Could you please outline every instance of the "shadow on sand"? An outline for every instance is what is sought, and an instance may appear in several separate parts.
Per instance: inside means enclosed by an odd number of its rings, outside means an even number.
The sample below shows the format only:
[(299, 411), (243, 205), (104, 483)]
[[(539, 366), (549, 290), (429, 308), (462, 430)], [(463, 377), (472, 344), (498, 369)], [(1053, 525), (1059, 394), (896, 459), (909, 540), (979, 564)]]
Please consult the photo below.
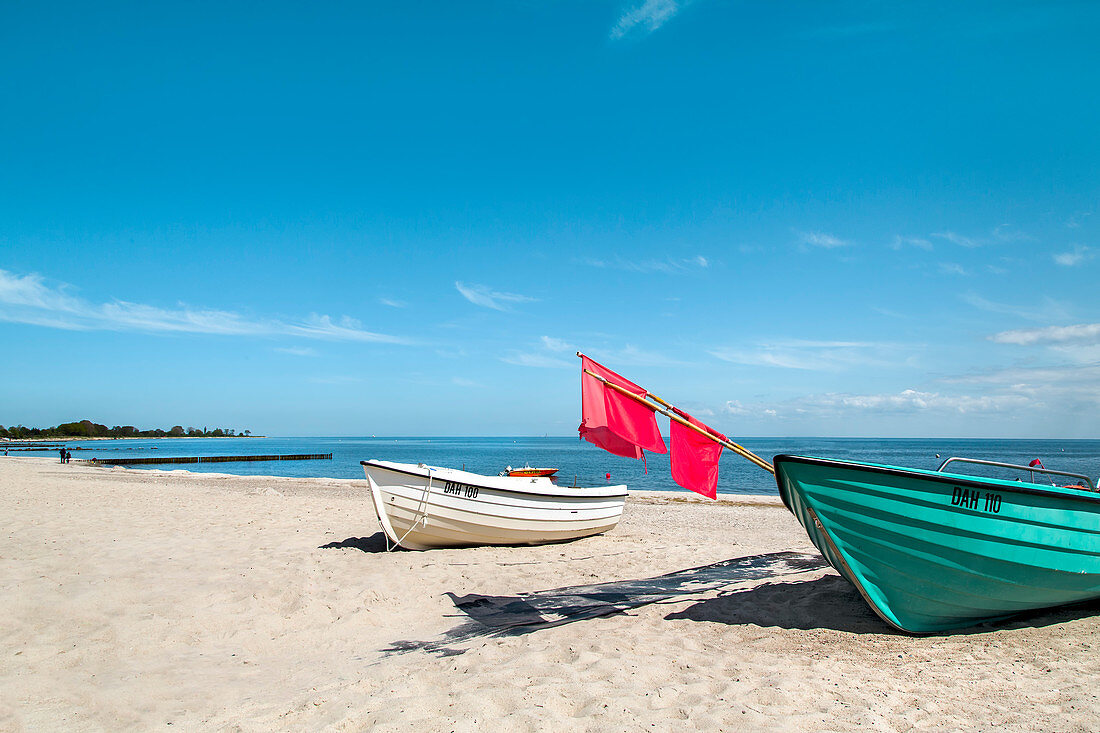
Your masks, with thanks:
[(453, 628), (435, 640), (415, 641), (398, 641), (382, 652), (387, 655), (419, 650), (444, 656), (459, 654), (466, 650), (453, 646), (476, 638), (523, 635), (538, 630), (617, 613), (650, 604), (675, 601), (745, 581), (815, 571), (827, 566), (819, 555), (791, 552), (780, 552), (734, 559), (649, 578), (561, 588), (520, 594), (515, 596), (456, 595), (448, 592), (457, 609), (465, 613), (469, 620)]
[(368, 537), (351, 537), (339, 542), (331, 542), (327, 544), (321, 545), (319, 549), (356, 549), (366, 553), (383, 553), (387, 552), (387, 545), (386, 538), (383, 532), (378, 532)]
[(702, 600), (681, 611), (669, 614), (666, 618), (670, 620), (686, 620), (734, 625), (743, 624), (790, 629), (830, 629), (852, 633), (900, 633), (878, 617), (864, 601), (855, 587), (838, 575), (827, 575), (810, 580), (797, 580), (761, 584), (751, 588), (726, 592), (717, 597)]
[[(751, 588), (726, 592), (716, 597), (702, 600), (682, 610), (665, 616), (670, 620), (685, 620), (736, 625), (743, 624), (801, 630), (826, 629), (858, 634), (887, 634), (909, 636), (878, 617), (862, 598), (854, 586), (836, 574), (812, 579), (760, 584)], [(930, 636), (963, 636), (1010, 629), (1039, 628), (1100, 614), (1100, 603), (1096, 601), (1051, 609), (1027, 612), (1005, 620), (989, 622)]]

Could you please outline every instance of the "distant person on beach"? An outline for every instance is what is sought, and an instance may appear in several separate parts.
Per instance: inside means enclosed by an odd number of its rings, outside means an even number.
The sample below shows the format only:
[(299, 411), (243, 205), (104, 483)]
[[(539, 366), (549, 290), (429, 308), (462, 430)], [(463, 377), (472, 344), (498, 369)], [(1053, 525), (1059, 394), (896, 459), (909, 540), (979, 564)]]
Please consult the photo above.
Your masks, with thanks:
[(70, 462), (71, 458), (71, 453), (72, 452), (67, 449), (65, 451), (65, 461), (63, 461), (67, 464)]
[(65, 463), (66, 457), (66, 450), (62, 447), (59, 452), (60, 454), (60, 463)]

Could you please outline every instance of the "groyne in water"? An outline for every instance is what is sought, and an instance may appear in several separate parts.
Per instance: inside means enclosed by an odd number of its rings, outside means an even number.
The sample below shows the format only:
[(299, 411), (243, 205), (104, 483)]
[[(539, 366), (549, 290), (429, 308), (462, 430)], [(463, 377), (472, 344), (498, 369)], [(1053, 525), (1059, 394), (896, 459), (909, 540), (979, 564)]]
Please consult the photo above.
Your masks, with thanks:
[(267, 461), (288, 460), (332, 460), (332, 453), (322, 454), (261, 455), (227, 456), (167, 457), (160, 457), (84, 459), (75, 462), (91, 465), (137, 465), (160, 464), (210, 463), (223, 462)]

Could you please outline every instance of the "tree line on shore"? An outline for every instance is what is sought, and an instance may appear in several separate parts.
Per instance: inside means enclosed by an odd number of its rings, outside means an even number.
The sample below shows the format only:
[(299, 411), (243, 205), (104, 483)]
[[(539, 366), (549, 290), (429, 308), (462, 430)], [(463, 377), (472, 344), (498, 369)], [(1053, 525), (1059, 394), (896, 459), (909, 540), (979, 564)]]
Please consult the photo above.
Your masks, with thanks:
[(110, 427), (87, 420), (81, 420), (47, 428), (31, 428), (20, 425), (7, 428), (0, 424), (0, 437), (15, 439), (40, 438), (87, 438), (98, 437), (117, 438), (140, 437), (158, 438), (165, 437), (236, 437), (251, 436), (251, 430), (238, 431), (230, 428), (217, 428), (210, 430), (206, 427), (201, 428), (176, 426), (169, 429), (138, 430), (135, 426), (118, 426)]

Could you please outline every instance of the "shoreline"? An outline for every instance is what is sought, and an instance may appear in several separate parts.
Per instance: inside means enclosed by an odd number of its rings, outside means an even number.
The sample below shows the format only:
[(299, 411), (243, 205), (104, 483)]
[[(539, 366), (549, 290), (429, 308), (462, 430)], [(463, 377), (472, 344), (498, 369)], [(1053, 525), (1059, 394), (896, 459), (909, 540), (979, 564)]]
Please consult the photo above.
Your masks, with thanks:
[[(1100, 605), (1058, 609), (951, 635), (917, 637), (898, 634), (873, 614), (854, 588), (830, 569), (813, 565), (792, 573), (666, 587), (661, 577), (738, 558), (765, 558), (777, 552), (817, 555), (801, 527), (775, 496), (718, 501), (653, 491), (631, 492), (621, 524), (602, 535), (554, 545), (387, 552), (362, 479), (291, 478), (62, 465), (44, 456), (0, 457), (0, 637), (0, 728), (145, 730), (172, 724), (191, 729), (345, 729), (450, 731), (505, 730), (743, 729), (826, 730), (962, 729), (993, 726), (1008, 731), (1084, 731), (1100, 728), (1100, 700), (1091, 685)], [(494, 628), (475, 609), (573, 602), (577, 586), (621, 594), (654, 587), (670, 594), (608, 615), (571, 621), (550, 614), (542, 625)]]
[(266, 438), (270, 436), (260, 435), (210, 436), (128, 436), (116, 437), (106, 436), (84, 437), (65, 437), (51, 438), (39, 437), (12, 439), (5, 441), (0, 441), (0, 446), (12, 444), (17, 444), (37, 442), (64, 442), (118, 440), (168, 440), (191, 439), (210, 439), (243, 438)]

